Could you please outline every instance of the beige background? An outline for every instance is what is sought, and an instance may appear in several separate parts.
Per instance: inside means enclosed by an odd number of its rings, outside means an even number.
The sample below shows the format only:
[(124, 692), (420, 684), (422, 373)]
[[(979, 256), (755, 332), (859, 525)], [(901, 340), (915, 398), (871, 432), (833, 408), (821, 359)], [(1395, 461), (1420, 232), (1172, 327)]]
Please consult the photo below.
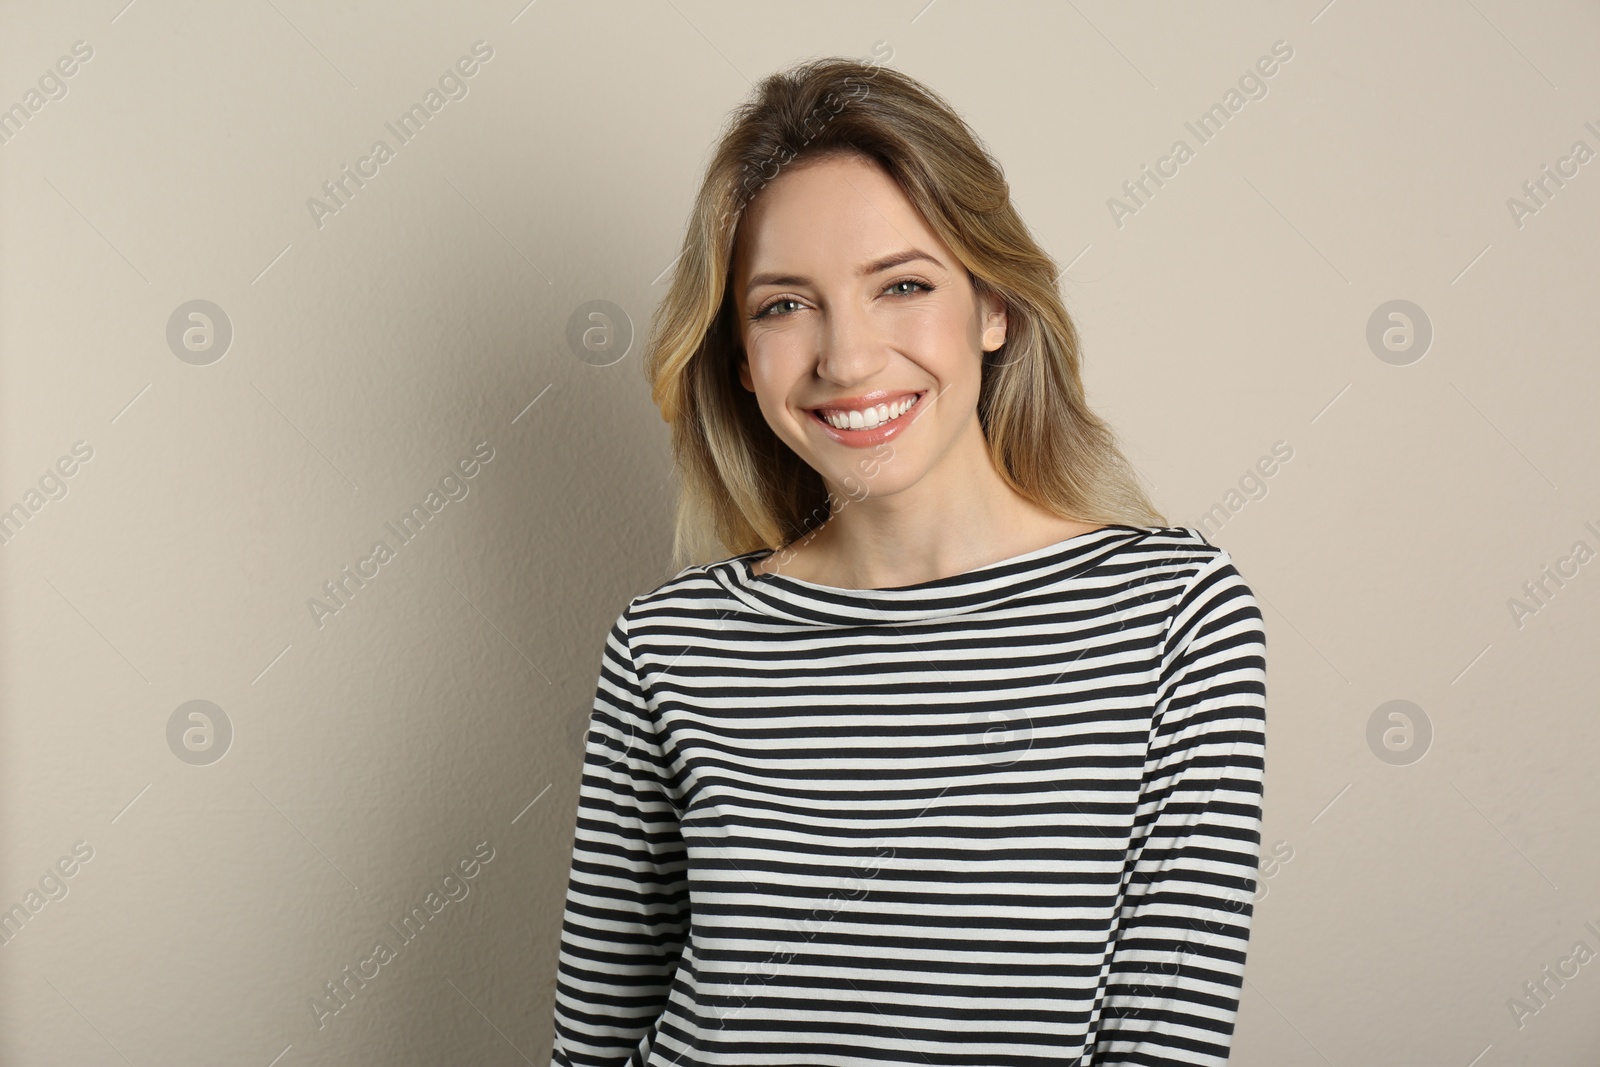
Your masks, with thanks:
[[(1020, 209), (1053, 256), (1085, 342), (1087, 382), (1174, 525), (1199, 526), (1231, 552), (1262, 603), (1269, 635), (1269, 774), (1264, 852), (1293, 858), (1264, 870), (1233, 1061), (1241, 1065), (1593, 1065), (1599, 1058), (1600, 876), (1596, 796), (1600, 510), (1594, 298), (1600, 162), (1588, 162), (1519, 226), (1507, 201), (1582, 142), (1600, 151), (1599, 13), (1593, 3), (1335, 1), (1270, 4), (721, 4), (185, 2), (5, 4), (0, 108), (18, 103), (78, 40), (94, 53), (0, 148), (0, 508), (21, 504), (78, 441), (93, 453), (0, 549), (4, 713), (0, 768), (0, 907), (18, 904), (79, 841), (94, 852), (0, 951), (0, 1063), (80, 1065), (547, 1064), (553, 971), (584, 728), (606, 629), (628, 600), (670, 576), (668, 439), (639, 372), (639, 339), (617, 363), (569, 347), (568, 320), (588, 300), (613, 301), (641, 337), (675, 258), (700, 170), (725, 116), (760, 77), (804, 57), (892, 50), (891, 64), (947, 95), (998, 155)], [(320, 229), (307, 205), (481, 39), (494, 57)], [(483, 841), (494, 857), (321, 1031), (308, 1004)], [(306, 604), (482, 441), (494, 458), (320, 628)], [(235, 730), (223, 759), (196, 767), (168, 748), (168, 719), (191, 699), (215, 702)], [(168, 347), (167, 319), (196, 298), (221, 306), (235, 334), (222, 359), (194, 366)], [(1414, 701), (1433, 729), (1424, 758), (1395, 766), (1368, 744), (1368, 720), (1388, 700)], [(1396, 298), (1419, 305), (1435, 335), (1423, 356), (1381, 361), (1367, 341), (1368, 318)], [(1185, 130), (1280, 40), (1294, 53), (1209, 144)], [(1181, 137), (1196, 154), (1119, 228), (1107, 203)], [(1581, 543), (1566, 580), (1520, 626), (1508, 602)], [(1549, 966), (1572, 975), (1534, 1001), (1523, 988)], [(1279, 441), (1294, 452), (1268, 479), (1249, 474)]]

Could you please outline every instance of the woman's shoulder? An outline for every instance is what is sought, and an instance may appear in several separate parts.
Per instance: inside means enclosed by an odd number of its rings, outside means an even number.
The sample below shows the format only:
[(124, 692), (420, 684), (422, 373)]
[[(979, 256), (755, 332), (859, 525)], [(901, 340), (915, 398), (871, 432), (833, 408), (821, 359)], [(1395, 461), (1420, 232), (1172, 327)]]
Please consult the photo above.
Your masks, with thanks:
[(619, 617), (618, 623), (624, 626), (631, 622), (653, 617), (658, 618), (668, 615), (691, 616), (717, 615), (717, 605), (724, 600), (727, 589), (727, 571), (759, 556), (762, 550), (753, 551), (685, 566), (669, 577), (630, 599)]
[(1139, 543), (1146, 553), (1163, 553), (1172, 562), (1187, 563), (1199, 566), (1216, 566), (1223, 562), (1231, 564), (1232, 559), (1227, 550), (1210, 542), (1199, 529), (1185, 526), (1143, 526), (1136, 529), (1144, 531), (1146, 535)]
[(1148, 574), (1147, 581), (1163, 584), (1171, 593), (1171, 609), (1177, 611), (1187, 602), (1215, 587), (1226, 587), (1234, 595), (1253, 600), (1253, 594), (1228, 550), (1209, 541), (1200, 529), (1183, 526), (1144, 526), (1137, 528), (1146, 534), (1126, 547)]
[(1168, 613), (1174, 620), (1239, 612), (1260, 620), (1259, 606), (1252, 590), (1227, 549), (1211, 543), (1200, 530), (1190, 527), (1149, 527), (1150, 536), (1140, 543), (1154, 550), (1149, 555), (1151, 569), (1165, 572), (1169, 594)]
[(1136, 525), (1127, 528), (1143, 532), (1151, 539), (1163, 542), (1179, 543), (1214, 548), (1201, 531), (1195, 528), (1183, 526)]

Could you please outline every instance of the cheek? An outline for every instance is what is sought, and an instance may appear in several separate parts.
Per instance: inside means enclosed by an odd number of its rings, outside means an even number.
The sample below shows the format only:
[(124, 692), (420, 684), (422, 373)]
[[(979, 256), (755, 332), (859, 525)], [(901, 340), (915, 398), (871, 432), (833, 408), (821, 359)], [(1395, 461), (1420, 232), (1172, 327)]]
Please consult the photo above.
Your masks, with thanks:
[(745, 349), (751, 379), (758, 396), (777, 397), (787, 392), (802, 371), (806, 348), (796, 332), (775, 331), (747, 338)]
[(915, 307), (903, 308), (892, 318), (890, 328), (895, 338), (902, 343), (917, 345), (920, 349), (931, 354), (966, 346), (973, 329), (972, 316), (952, 301), (930, 300)]
[(941, 307), (929, 307), (903, 317), (898, 330), (901, 339), (930, 355), (937, 355), (964, 345), (968, 328), (962, 318)]
[(971, 315), (959, 308), (931, 305), (900, 316), (894, 327), (893, 343), (922, 367), (925, 372), (943, 380), (946, 387), (960, 387), (961, 379), (979, 374), (982, 361), (974, 356), (982, 349), (982, 336)]

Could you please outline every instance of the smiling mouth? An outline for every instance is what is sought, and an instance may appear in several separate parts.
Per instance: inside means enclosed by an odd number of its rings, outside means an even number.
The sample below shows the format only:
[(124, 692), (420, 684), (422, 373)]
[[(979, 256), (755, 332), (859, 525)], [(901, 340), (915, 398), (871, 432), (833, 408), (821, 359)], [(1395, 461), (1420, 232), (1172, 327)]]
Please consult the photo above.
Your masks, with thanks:
[(816, 408), (810, 412), (821, 421), (838, 430), (870, 430), (894, 423), (916, 408), (927, 392), (923, 390), (900, 398), (893, 402), (862, 409)]

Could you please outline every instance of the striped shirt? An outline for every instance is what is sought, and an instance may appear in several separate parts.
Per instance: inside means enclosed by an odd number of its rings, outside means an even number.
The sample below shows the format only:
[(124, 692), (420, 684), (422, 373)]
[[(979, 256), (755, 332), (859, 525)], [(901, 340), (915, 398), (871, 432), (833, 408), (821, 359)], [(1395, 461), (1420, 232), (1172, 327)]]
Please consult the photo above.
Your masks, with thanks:
[(608, 633), (587, 737), (556, 976), (554, 1066), (925, 1065), (952, 1067), (1226, 1064), (1242, 985), (1259, 857), (1265, 733), (1265, 640), (1260, 609), (1227, 553), (1191, 529), (1112, 525), (950, 577), (889, 589), (843, 589), (752, 570), (767, 549), (689, 568), (628, 604)]

